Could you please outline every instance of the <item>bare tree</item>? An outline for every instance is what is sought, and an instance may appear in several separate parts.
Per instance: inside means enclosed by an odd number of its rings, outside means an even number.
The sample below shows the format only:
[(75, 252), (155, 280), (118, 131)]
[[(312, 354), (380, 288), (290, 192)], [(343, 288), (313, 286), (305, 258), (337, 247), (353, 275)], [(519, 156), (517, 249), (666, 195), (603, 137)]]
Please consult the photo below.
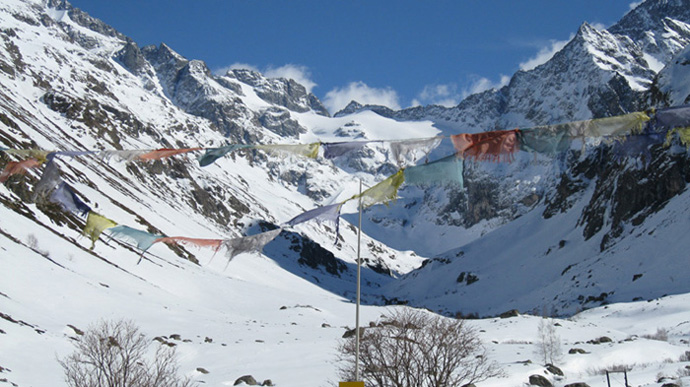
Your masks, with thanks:
[(542, 318), (539, 323), (538, 330), (538, 340), (536, 344), (536, 352), (542, 359), (545, 364), (554, 364), (562, 358), (561, 340), (556, 331), (556, 324), (553, 318)]
[(194, 385), (190, 380), (181, 378), (177, 374), (178, 369), (175, 349), (162, 345), (157, 348), (153, 362), (149, 363), (145, 358), (148, 351), (149, 343), (147, 339), (131, 321), (120, 320), (115, 322), (103, 321), (91, 328), (75, 343), (76, 351), (65, 358), (59, 361), (64, 370), (67, 383), (70, 387), (153, 387), (157, 386), (186, 387)]
[[(481, 381), (502, 374), (497, 364), (487, 358), (485, 348), (474, 330), (463, 320), (451, 319), (412, 309), (406, 308), (387, 315), (374, 326), (366, 329), (360, 340), (360, 363), (361, 375), (367, 386), (392, 387), (452, 387)], [(339, 375), (346, 380), (354, 380), (355, 358), (355, 338), (350, 338), (343, 341), (339, 348), (343, 360)]]

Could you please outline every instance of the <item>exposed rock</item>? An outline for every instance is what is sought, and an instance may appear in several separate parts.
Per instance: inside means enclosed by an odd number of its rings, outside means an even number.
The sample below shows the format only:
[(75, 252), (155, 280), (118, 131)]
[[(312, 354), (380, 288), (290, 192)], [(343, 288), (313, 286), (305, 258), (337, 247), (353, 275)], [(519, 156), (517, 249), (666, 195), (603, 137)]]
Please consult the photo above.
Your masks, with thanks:
[(298, 138), (301, 133), (306, 133), (306, 129), (301, 126), (297, 121), (291, 118), (288, 110), (276, 107), (272, 107), (265, 110), (259, 115), (258, 119), (262, 126), (283, 137), (289, 137)]
[(603, 336), (596, 339), (590, 340), (586, 342), (590, 344), (595, 344), (610, 343), (614, 341), (610, 338), (606, 336)]
[(252, 375), (246, 375), (239, 377), (234, 383), (234, 385), (246, 384), (247, 385), (258, 385), (257, 381), (255, 379)]
[[(353, 328), (348, 330), (343, 334), (342, 338), (346, 339), (352, 337), (354, 337), (356, 334), (356, 329)], [(360, 327), (359, 330), (359, 334), (361, 338), (364, 335), (365, 329), (364, 327)]]
[(529, 384), (533, 386), (549, 387), (553, 387), (553, 384), (545, 377), (544, 376), (535, 374), (536, 375), (533, 375), (529, 376)]
[(564, 374), (562, 370), (556, 366), (552, 364), (546, 364), (546, 370), (555, 375), (562, 376), (564, 376)]
[(119, 61), (126, 68), (135, 74), (140, 74), (144, 72), (147, 66), (147, 62), (144, 56), (138, 46), (133, 42), (128, 42), (122, 49), (115, 54), (115, 59)]
[(517, 309), (514, 309), (507, 311), (500, 314), (499, 317), (502, 318), (508, 318), (515, 317), (519, 316), (519, 312)]

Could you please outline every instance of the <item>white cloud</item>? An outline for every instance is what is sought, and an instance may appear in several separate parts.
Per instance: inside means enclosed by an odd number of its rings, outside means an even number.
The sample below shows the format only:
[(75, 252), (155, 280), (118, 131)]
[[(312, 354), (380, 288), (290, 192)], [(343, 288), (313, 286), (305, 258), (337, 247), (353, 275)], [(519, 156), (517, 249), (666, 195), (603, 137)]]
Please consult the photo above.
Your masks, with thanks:
[(463, 89), (461, 95), (463, 99), (472, 94), (480, 93), (487, 90), (500, 88), (508, 84), (510, 80), (510, 77), (506, 75), (501, 75), (499, 82), (494, 82), (487, 78), (483, 77), (478, 77), (473, 80), (468, 87)]
[(634, 10), (637, 6), (641, 5), (644, 1), (644, 0), (640, 1), (638, 1), (630, 3), (629, 5), (629, 9), (630, 11)]
[(399, 98), (396, 91), (390, 88), (375, 88), (367, 85), (361, 81), (353, 82), (342, 88), (335, 88), (328, 92), (323, 100), (324, 104), (331, 113), (335, 113), (347, 106), (353, 99), (362, 105), (371, 104), (386, 106), (394, 110), (398, 110), (401, 108), (399, 104)]
[(274, 67), (270, 66), (262, 71), (256, 66), (250, 64), (237, 62), (227, 66), (217, 69), (212, 72), (216, 75), (221, 76), (225, 75), (228, 71), (236, 69), (245, 69), (261, 73), (268, 78), (281, 78), (292, 79), (304, 86), (307, 90), (307, 92), (311, 92), (313, 88), (317, 86), (315, 82), (311, 80), (311, 73), (306, 66), (292, 64), (288, 64), (278, 67)]
[(549, 45), (540, 49), (536, 55), (532, 58), (524, 62), (520, 63), (520, 69), (526, 71), (531, 70), (535, 68), (540, 65), (545, 63), (552, 58), (555, 53), (559, 51), (573, 38), (572, 34), (568, 40), (557, 41), (555, 40), (551, 40)]
[(309, 93), (317, 84), (311, 80), (311, 73), (307, 67), (305, 66), (291, 64), (287, 64), (278, 68), (270, 67), (264, 71), (264, 76), (271, 78), (283, 78), (292, 79), (304, 86)]
[(422, 91), (418, 94), (416, 98), (412, 100), (412, 106), (424, 105), (428, 105), (432, 104), (450, 107), (456, 106), (463, 97), (457, 91), (457, 84), (436, 84), (434, 85), (426, 85)]
[(249, 64), (236, 62), (228, 66), (222, 67), (213, 71), (213, 74), (220, 76), (221, 76), (225, 75), (228, 71), (236, 69), (246, 69), (258, 72), (260, 72), (258, 68), (255, 66)]

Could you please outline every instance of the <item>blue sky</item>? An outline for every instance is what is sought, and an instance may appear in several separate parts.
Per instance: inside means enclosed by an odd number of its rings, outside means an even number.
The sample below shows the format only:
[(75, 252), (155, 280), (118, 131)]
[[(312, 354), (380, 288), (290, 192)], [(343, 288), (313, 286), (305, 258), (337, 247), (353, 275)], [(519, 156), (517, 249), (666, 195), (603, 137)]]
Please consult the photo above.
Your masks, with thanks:
[(398, 108), (435, 103), (452, 106), (468, 94), (504, 84), (519, 68), (527, 69), (541, 63), (573, 36), (583, 21), (604, 28), (618, 21), (635, 4), (630, 0), (395, 0), (144, 0), (69, 0), (73, 5), (106, 22), (142, 46), (164, 42), (186, 58), (204, 60), (214, 73), (233, 67), (250, 67), (269, 76), (286, 76), (298, 80), (323, 101), (333, 114), (353, 99), (366, 103), (376, 103)]

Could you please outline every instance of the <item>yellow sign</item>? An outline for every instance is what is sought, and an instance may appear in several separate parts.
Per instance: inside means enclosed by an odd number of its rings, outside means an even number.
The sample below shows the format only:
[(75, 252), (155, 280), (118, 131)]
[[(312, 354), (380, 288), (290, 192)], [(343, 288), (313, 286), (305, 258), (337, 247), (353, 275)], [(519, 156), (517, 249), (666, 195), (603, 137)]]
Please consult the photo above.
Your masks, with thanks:
[(365, 387), (364, 382), (362, 381), (356, 381), (352, 382), (339, 382), (339, 387)]

